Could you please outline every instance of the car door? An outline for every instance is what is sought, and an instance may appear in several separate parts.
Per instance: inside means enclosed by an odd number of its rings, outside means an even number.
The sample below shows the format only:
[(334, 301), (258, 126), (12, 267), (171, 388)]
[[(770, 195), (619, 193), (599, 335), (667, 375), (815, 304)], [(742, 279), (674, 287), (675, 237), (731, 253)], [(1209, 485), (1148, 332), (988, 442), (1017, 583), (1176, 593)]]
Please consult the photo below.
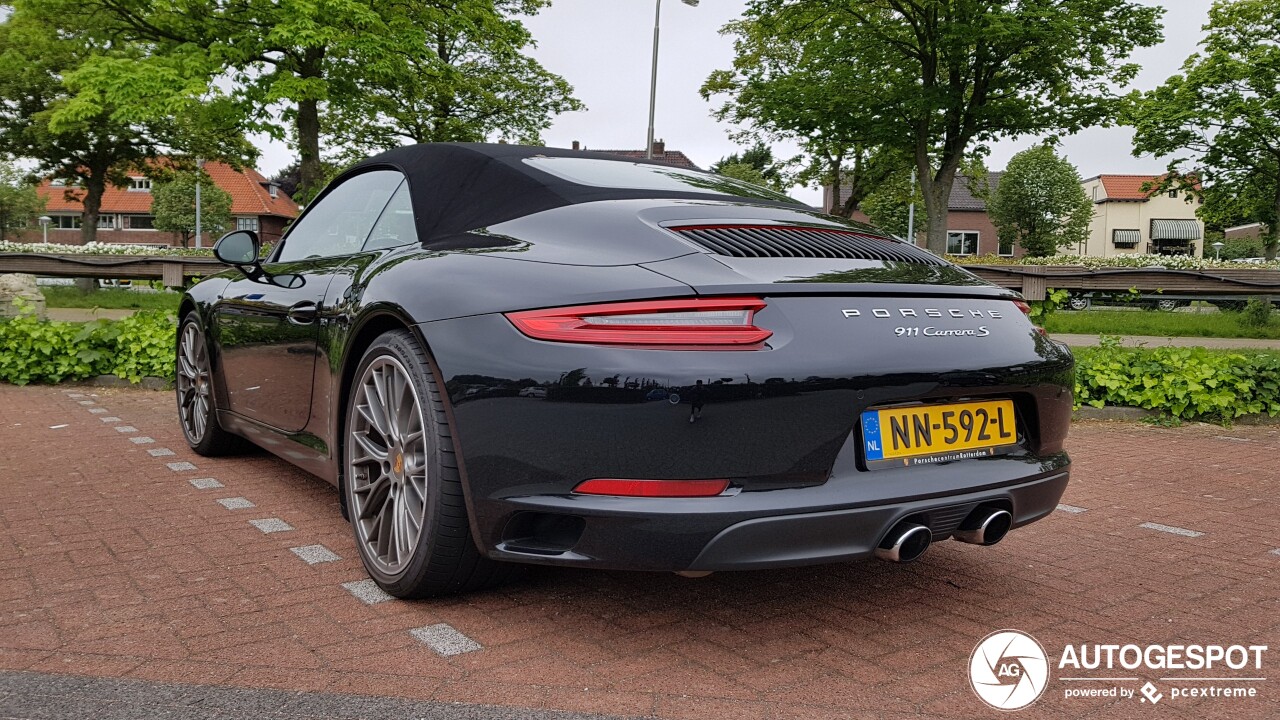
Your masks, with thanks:
[(213, 311), (228, 406), (231, 411), (281, 430), (292, 432), (306, 427), (310, 412), (320, 322), (329, 308), (325, 304), (329, 284), (362, 248), (380, 214), (404, 177), (392, 170), (370, 170), (344, 179), (321, 195), (294, 224), (262, 267), (268, 275), (280, 278), (297, 277), (291, 282), (267, 282), (240, 278), (227, 285)]

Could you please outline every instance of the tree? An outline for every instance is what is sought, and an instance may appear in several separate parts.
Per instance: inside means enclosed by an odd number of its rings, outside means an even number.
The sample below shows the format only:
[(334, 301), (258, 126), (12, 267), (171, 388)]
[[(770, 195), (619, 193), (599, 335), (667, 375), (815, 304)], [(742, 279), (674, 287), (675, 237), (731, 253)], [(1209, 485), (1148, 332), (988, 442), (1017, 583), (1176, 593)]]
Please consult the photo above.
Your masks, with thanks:
[(105, 105), (73, 122), (57, 122), (56, 114), (71, 102), (71, 94), (63, 79), (93, 57), (96, 51), (62, 35), (19, 9), (0, 25), (0, 153), (10, 158), (27, 158), (36, 161), (36, 174), (65, 182), (67, 194), (81, 201), (84, 210), (81, 227), (82, 244), (95, 240), (102, 196), (109, 185), (121, 186), (128, 182), (128, 168), (140, 165), (157, 154), (156, 140), (145, 128), (113, 120), (113, 108)]
[(988, 203), (988, 211), (1001, 242), (1021, 246), (1029, 257), (1053, 256), (1061, 246), (1079, 244), (1087, 238), (1093, 214), (1093, 203), (1084, 191), (1076, 168), (1068, 161), (1058, 155), (1050, 144), (1044, 143), (1013, 155)]
[(564, 79), (550, 72), (523, 51), (534, 43), (520, 16), (532, 16), (549, 4), (549, 0), (493, 0), (447, 3), (424, 3), (420, 1), (402, 6), (411, 9), (404, 17), (388, 19), (407, 38), (400, 44), (412, 50), (394, 55), (374, 73), (361, 63), (337, 61), (331, 77), (330, 102), (323, 124), (326, 132), (350, 153), (364, 154), (413, 142), (475, 142), (498, 139), (537, 145), (554, 115), (584, 109)]
[(1120, 107), (1113, 87), (1126, 85), (1138, 68), (1124, 61), (1136, 46), (1151, 46), (1161, 39), (1159, 21), (1162, 10), (1123, 0), (751, 0), (743, 20), (725, 29), (738, 37), (734, 69), (713, 74), (703, 91), (728, 92), (743, 111), (727, 110), (770, 131), (806, 135), (810, 129), (822, 129), (843, 148), (890, 149), (906, 154), (915, 164), (928, 213), (928, 248), (939, 255), (946, 250), (947, 201), (965, 157), (984, 155), (986, 144), (995, 138), (1070, 132), (1113, 119)]
[(881, 229), (914, 243), (916, 241), (907, 228), (912, 225), (910, 215), (910, 205), (915, 202), (914, 230), (918, 232), (928, 226), (928, 215), (918, 182), (912, 193), (911, 172), (905, 165), (868, 193), (861, 203), (861, 208), (871, 223)]
[(776, 162), (771, 148), (762, 142), (757, 143), (739, 153), (735, 153), (722, 158), (710, 168), (712, 172), (770, 188), (780, 192), (787, 190), (789, 186), (789, 180), (785, 171), (785, 164)]
[(0, 242), (5, 242), (7, 231), (27, 228), (33, 220), (43, 212), (46, 204), (45, 199), (38, 194), (33, 184), (10, 163), (0, 163)]
[(201, 231), (215, 236), (227, 231), (232, 227), (232, 198), (230, 194), (215, 184), (207, 173), (202, 169), (195, 171), (170, 172), (164, 180), (153, 184), (152, 191), (152, 212), (155, 218), (155, 229), (179, 234), (184, 248), (188, 247), (196, 229), (195, 214), (195, 188), (197, 177), (200, 177), (201, 203)]
[[(1280, 7), (1272, 0), (1218, 0), (1212, 7), (1201, 51), (1189, 56), (1180, 72), (1154, 91), (1135, 97), (1135, 106), (1125, 119), (1136, 129), (1134, 153), (1169, 157), (1170, 176), (1177, 185), (1203, 181), (1207, 186), (1203, 215), (1207, 222), (1229, 215), (1245, 222), (1262, 222), (1267, 229), (1264, 241), (1266, 258), (1274, 259), (1280, 246), (1280, 234), (1275, 229), (1280, 218), (1280, 48), (1274, 40), (1280, 33)], [(1195, 171), (1184, 170), (1190, 164)]]

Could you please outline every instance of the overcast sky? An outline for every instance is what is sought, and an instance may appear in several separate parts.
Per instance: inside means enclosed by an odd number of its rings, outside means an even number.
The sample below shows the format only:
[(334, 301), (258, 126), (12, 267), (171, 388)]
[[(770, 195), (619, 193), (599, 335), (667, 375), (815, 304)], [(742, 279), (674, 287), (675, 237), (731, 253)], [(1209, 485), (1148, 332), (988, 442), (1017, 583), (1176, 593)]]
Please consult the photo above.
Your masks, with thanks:
[[(532, 52), (548, 69), (565, 77), (588, 110), (560, 116), (543, 136), (548, 145), (566, 147), (577, 139), (591, 149), (643, 149), (646, 138), (654, 0), (554, 0), (552, 6), (527, 22), (539, 46)], [(746, 0), (702, 0), (698, 7), (690, 7), (677, 0), (662, 2), (662, 28), (655, 133), (672, 150), (682, 150), (697, 164), (705, 168), (739, 148), (729, 137), (730, 127), (710, 117), (711, 105), (698, 96), (698, 88), (712, 70), (730, 67), (733, 55), (731, 39), (720, 35), (719, 29), (742, 14)], [(1201, 27), (1206, 23), (1210, 0), (1141, 1), (1165, 7), (1163, 44), (1136, 52), (1133, 59), (1144, 66), (1133, 87), (1151, 90), (1176, 71), (1202, 37)], [(1063, 140), (1063, 150), (1085, 178), (1102, 173), (1154, 173), (1163, 170), (1165, 163), (1150, 157), (1134, 158), (1131, 151), (1131, 131), (1125, 128), (1094, 128)], [(1032, 138), (998, 142), (986, 164), (992, 169), (1003, 169), (1010, 156), (1032, 144)], [(281, 143), (269, 143), (259, 164), (268, 175), (291, 162), (292, 152)], [(792, 195), (813, 205), (821, 202), (820, 190), (797, 190)], [(782, 158), (794, 154), (794, 148), (778, 145), (774, 152)]]

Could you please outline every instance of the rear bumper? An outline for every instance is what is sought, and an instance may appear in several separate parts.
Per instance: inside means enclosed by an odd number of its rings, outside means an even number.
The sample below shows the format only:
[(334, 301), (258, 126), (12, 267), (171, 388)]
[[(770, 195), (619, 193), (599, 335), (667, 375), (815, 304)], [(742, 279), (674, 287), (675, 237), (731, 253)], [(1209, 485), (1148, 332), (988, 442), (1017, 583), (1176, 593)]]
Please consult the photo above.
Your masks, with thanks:
[[(986, 464), (994, 469), (996, 462), (961, 462), (934, 469), (970, 479), (968, 489), (902, 499), (849, 502), (850, 482), (834, 478), (823, 486), (703, 499), (660, 499), (547, 496), (509, 499), (503, 502), (510, 514), (503, 540), (485, 550), (494, 559), (531, 563), (613, 569), (669, 571), (717, 571), (761, 569), (866, 559), (894, 525), (905, 520), (928, 526), (937, 541), (950, 537), (969, 513), (982, 504), (1010, 510), (1017, 528), (1052, 513), (1069, 482), (1069, 459), (1062, 453), (1039, 464), (1041, 472), (985, 488), (974, 480)], [(551, 528), (542, 538), (530, 537), (530, 527)], [(1025, 473), (1027, 458), (1020, 463)]]

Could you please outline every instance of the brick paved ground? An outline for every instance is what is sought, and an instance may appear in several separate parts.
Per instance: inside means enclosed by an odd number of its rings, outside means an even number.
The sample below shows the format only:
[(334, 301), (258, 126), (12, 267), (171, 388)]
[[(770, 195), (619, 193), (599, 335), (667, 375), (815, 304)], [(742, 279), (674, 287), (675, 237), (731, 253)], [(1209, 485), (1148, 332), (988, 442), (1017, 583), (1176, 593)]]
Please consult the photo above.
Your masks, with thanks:
[[(363, 603), (342, 586), (365, 578), (331, 487), (268, 455), (212, 460), (197, 457), (182, 443), (169, 393), (92, 388), (0, 388), (0, 670), (334, 693), (662, 718), (974, 717), (997, 714), (979, 703), (967, 684), (967, 659), (979, 638), (1006, 626), (1032, 633), (1056, 659), (1066, 643), (1239, 643), (1271, 646), (1254, 701), (1173, 701), (1168, 682), (1158, 710), (1135, 700), (1064, 700), (1067, 683), (1056, 679), (1024, 717), (1259, 717), (1280, 715), (1280, 520), (1280, 432), (1275, 429), (1079, 424), (1072, 430), (1075, 476), (1064, 502), (1085, 512), (1060, 512), (988, 549), (946, 542), (909, 567), (871, 562), (782, 571), (720, 574), (699, 580), (652, 574), (536, 570), (523, 582), (501, 590), (443, 601)], [(444, 658), (408, 631), (446, 623), (484, 648)], [(275, 518), (293, 529), (265, 534), (248, 521)], [(1145, 522), (1202, 532), (1195, 538), (1143, 527)], [(213, 478), (223, 486), (199, 490), (189, 480)]]

